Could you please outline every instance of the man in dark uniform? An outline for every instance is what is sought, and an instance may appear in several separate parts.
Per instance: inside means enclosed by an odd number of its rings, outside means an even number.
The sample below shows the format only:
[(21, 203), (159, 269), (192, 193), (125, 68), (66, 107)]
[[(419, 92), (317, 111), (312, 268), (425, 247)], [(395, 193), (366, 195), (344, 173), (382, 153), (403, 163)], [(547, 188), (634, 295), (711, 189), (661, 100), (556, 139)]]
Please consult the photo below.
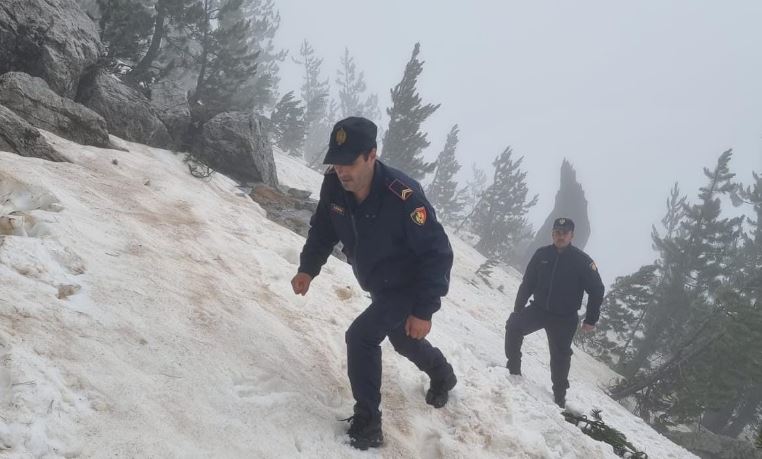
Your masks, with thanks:
[(399, 171), (385, 165), (376, 158), (376, 125), (365, 118), (351, 117), (337, 123), (332, 131), (325, 163), (331, 165), (324, 177), (318, 205), (300, 259), (300, 267), (291, 284), (295, 293), (305, 295), (338, 240), (343, 243), (343, 250), (361, 287), (371, 294), (372, 304), (357, 317), (346, 332), (348, 374), (356, 403), (348, 432), (351, 445), (362, 450), (383, 444), (380, 409), (381, 359), (380, 344), (387, 336), (396, 351), (409, 359), (431, 378), (425, 402), (439, 409), (448, 401), (448, 393), (457, 382), (453, 369), (441, 352), (425, 339), (431, 328), (431, 317), (440, 307), (442, 298), (448, 291), (453, 255), (448, 239), (418, 183)]
[[(577, 311), (580, 309), (584, 292), (588, 293), (586, 315), (581, 328), (585, 332), (592, 332), (599, 317), (604, 291), (604, 286), (595, 264), (587, 254), (571, 244), (574, 233), (574, 222), (568, 218), (559, 218), (554, 221), (552, 232), (553, 244), (538, 249), (529, 262), (515, 300), (514, 312), (510, 315), (506, 325), (505, 352), (508, 360), (507, 365), (510, 374), (521, 375), (521, 349), (523, 337), (540, 329), (545, 329), (549, 343), (551, 376), (555, 404), (564, 409), (566, 392), (569, 386), (568, 377), (572, 352), (571, 345), (578, 323)], [(525, 307), (530, 296), (534, 296), (529, 306)]]

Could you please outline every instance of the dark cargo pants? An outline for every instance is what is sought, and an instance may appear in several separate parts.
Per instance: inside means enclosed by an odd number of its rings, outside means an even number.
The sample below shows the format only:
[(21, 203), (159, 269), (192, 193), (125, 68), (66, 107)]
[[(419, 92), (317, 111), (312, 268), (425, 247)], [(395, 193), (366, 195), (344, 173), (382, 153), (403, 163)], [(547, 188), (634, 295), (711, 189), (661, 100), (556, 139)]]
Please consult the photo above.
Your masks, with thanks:
[(417, 340), (405, 335), (405, 323), (412, 310), (413, 295), (409, 292), (398, 292), (372, 295), (372, 304), (354, 320), (348, 329), (345, 336), (347, 347), (348, 371), (352, 392), (356, 401), (354, 413), (361, 413), (373, 417), (380, 416), (379, 408), (381, 399), (380, 391), (382, 375), (381, 348), (380, 344), (387, 336), (396, 351), (407, 358), (434, 381), (445, 379), (452, 370), (439, 349), (431, 345), (426, 339)]
[(545, 328), (548, 340), (550, 357), (550, 369), (554, 395), (564, 396), (569, 385), (568, 380), (572, 351), (571, 346), (578, 324), (578, 319), (576, 315), (566, 316), (555, 315), (534, 304), (532, 304), (519, 312), (515, 312), (510, 315), (506, 325), (505, 350), (509, 369), (514, 371), (521, 369), (521, 349), (524, 336)]

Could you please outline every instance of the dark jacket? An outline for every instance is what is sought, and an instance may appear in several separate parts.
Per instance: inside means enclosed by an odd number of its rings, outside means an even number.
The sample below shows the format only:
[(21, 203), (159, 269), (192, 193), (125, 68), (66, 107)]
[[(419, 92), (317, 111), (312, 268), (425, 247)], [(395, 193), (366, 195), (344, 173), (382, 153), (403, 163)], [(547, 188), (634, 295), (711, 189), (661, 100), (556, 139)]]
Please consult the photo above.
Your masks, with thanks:
[(594, 326), (599, 318), (604, 292), (604, 286), (596, 266), (592, 259), (583, 251), (572, 245), (559, 253), (553, 244), (538, 249), (529, 262), (517, 294), (514, 311), (518, 312), (525, 306), (529, 297), (533, 295), (533, 304), (552, 313), (563, 316), (574, 315), (580, 309), (584, 291), (589, 294), (584, 322)]
[(361, 287), (375, 295), (393, 291), (408, 290), (414, 298), (413, 315), (427, 321), (441, 307), (441, 299), (448, 291), (453, 254), (449, 241), (442, 226), (436, 219), (435, 212), (424, 196), (420, 184), (399, 171), (377, 161), (370, 193), (361, 204), (357, 204), (353, 194), (344, 190), (335, 172), (329, 170), (324, 177), (317, 209), (311, 220), (311, 224), (306, 243), (301, 254), (299, 271), (317, 277), (337, 241), (343, 242), (343, 250)]

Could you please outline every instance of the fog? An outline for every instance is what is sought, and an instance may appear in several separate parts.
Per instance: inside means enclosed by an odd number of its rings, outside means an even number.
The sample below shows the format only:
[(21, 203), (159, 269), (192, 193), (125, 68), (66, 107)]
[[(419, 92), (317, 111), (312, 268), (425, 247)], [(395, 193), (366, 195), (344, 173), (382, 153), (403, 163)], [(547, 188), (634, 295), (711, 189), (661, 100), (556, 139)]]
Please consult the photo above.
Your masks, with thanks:
[[(334, 82), (340, 55), (347, 46), (384, 111), (390, 104), (389, 91), (400, 79), (415, 42), (421, 42), (424, 71), (418, 87), (424, 101), (443, 105), (424, 125), (431, 143), (426, 156), (435, 159), (452, 124), (460, 124), (458, 158), (462, 165), (462, 184), (470, 177), (472, 162), (485, 169), (508, 144), (523, 157), (530, 191), (541, 197), (529, 218), (539, 228), (553, 204), (563, 157), (572, 161), (588, 198), (592, 232), (586, 251), (595, 259), (607, 284), (655, 259), (650, 240), (651, 226), (661, 219), (670, 187), (677, 181), (692, 201), (705, 180), (701, 168), (713, 165), (724, 149), (735, 149), (731, 167), (741, 180), (749, 184), (752, 170), (762, 172), (762, 3), (758, 1), (713, 2), (697, 0), (620, 2), (411, 1), (391, 0), (381, 2), (277, 0), (282, 19), (276, 42), (296, 57), (300, 42), (306, 38), (324, 60), (322, 72)], [(289, 59), (282, 67), (281, 92), (300, 89), (301, 68)]]

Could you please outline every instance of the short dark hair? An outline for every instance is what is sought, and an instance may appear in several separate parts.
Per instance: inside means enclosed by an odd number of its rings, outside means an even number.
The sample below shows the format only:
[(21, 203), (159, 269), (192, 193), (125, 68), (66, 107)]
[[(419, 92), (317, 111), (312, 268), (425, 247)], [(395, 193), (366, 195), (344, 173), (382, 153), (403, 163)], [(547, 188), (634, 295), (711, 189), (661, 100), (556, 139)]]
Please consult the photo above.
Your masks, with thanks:
[(367, 161), (371, 152), (372, 151), (377, 148), (377, 145), (374, 143), (373, 147), (366, 151), (360, 153), (364, 158), (365, 161)]

